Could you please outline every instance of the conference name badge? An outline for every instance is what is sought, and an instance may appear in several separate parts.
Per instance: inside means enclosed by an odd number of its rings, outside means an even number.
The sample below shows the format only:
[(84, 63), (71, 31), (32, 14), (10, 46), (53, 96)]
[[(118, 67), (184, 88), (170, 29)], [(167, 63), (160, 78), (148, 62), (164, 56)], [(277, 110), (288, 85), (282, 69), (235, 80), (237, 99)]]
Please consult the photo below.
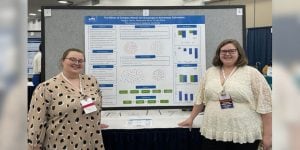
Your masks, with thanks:
[(97, 111), (96, 105), (95, 104), (92, 100), (91, 98), (86, 98), (88, 99), (84, 99), (80, 101), (82, 107), (85, 113), (86, 114), (87, 114)]
[(233, 102), (230, 95), (226, 92), (222, 91), (219, 97), (219, 101), (220, 103), (221, 109), (225, 109), (234, 108)]

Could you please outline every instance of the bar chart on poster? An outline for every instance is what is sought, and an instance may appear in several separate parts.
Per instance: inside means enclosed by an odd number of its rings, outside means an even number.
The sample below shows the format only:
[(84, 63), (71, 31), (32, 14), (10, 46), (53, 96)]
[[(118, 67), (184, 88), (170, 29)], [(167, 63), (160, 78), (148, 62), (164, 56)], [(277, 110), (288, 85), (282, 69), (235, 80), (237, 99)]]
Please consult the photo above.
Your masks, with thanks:
[(86, 65), (86, 73), (94, 74), (99, 82), (103, 97), (103, 105), (109, 107), (155, 106), (179, 106), (177, 105), (187, 106), (192, 105), (197, 91), (200, 78), (206, 68), (205, 63), (205, 16), (197, 16), (192, 16), (85, 16), (85, 51), (87, 60)]

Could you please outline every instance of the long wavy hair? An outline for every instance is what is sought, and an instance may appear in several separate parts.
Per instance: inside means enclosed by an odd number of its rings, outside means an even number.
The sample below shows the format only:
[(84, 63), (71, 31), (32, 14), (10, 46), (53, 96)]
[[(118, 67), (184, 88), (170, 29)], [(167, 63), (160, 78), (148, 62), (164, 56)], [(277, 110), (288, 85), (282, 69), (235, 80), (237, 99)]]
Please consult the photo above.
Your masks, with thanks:
[(223, 46), (228, 44), (232, 44), (236, 47), (238, 54), (238, 58), (235, 64), (235, 66), (240, 67), (244, 66), (248, 64), (248, 60), (246, 56), (245, 51), (242, 47), (237, 40), (233, 39), (227, 39), (223, 41), (222, 41), (218, 46), (216, 50), (215, 55), (213, 59), (212, 64), (215, 66), (223, 66), (223, 62), (220, 59), (220, 50)]

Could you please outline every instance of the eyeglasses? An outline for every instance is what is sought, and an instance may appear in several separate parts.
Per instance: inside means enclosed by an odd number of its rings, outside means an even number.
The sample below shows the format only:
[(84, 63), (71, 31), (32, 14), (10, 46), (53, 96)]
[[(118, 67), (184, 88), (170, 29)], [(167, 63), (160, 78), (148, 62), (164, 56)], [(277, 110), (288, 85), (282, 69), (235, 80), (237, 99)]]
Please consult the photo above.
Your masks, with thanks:
[(237, 52), (237, 49), (228, 49), (226, 50), (220, 50), (220, 53), (224, 55), (228, 53), (231, 54), (233, 54)]
[(67, 59), (73, 62), (74, 63), (76, 63), (81, 64), (85, 62), (85, 60), (81, 59), (73, 58), (75, 57), (72, 57), (68, 58), (64, 58)]

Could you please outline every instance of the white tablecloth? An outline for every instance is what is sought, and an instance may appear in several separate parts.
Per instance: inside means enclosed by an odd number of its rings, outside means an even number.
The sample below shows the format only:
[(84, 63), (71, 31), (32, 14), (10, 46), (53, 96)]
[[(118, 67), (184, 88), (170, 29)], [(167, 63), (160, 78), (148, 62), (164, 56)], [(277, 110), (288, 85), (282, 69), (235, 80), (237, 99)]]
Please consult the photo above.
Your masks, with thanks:
[[(158, 109), (154, 110), (122, 110), (106, 111), (102, 111), (102, 118), (101, 123), (109, 125), (108, 129), (136, 129), (157, 128), (179, 128), (178, 123), (184, 120), (188, 117), (191, 112), (189, 111), (183, 111), (179, 109)], [(200, 128), (201, 121), (203, 115), (200, 113), (195, 119), (193, 123), (193, 128)]]

